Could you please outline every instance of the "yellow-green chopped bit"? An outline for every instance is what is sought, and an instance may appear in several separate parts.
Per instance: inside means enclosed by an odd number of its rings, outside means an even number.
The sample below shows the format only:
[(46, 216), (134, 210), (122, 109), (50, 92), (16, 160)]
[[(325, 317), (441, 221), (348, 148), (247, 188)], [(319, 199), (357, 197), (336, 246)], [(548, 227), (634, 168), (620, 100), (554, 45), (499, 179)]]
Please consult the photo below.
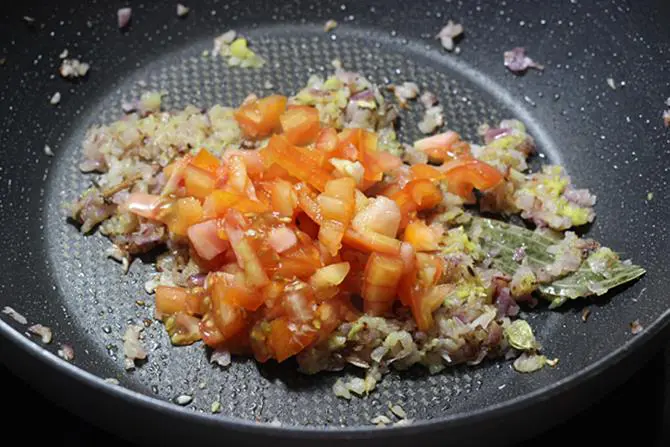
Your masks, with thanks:
[(530, 326), (525, 320), (516, 320), (507, 327), (504, 331), (504, 335), (511, 346), (518, 350), (529, 351), (537, 349), (537, 342)]
[(221, 401), (214, 401), (211, 405), (211, 412), (214, 413), (219, 413), (221, 410), (222, 406), (220, 402)]
[(647, 197), (647, 201), (651, 201), (652, 200), (654, 195), (653, 192), (648, 192)]
[(543, 368), (547, 361), (546, 357), (544, 355), (523, 353), (521, 356), (516, 359), (513, 363), (513, 368), (517, 371), (523, 373), (529, 373), (537, 371)]

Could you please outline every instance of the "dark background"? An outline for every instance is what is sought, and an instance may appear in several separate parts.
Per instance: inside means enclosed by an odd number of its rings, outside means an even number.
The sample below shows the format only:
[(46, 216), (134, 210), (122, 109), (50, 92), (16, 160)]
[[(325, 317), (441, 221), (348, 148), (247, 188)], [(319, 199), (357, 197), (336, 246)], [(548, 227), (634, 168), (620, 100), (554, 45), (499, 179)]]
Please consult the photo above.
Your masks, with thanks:
[[(626, 383), (596, 404), (564, 423), (537, 437), (519, 444), (523, 447), (537, 447), (543, 445), (585, 445), (592, 442), (596, 445), (617, 445), (629, 436), (635, 439), (635, 447), (658, 446), (670, 446), (670, 345), (665, 351), (658, 354)], [(5, 390), (3, 402), (11, 403), (12, 411), (7, 413), (2, 424), (6, 427), (23, 427), (27, 416), (32, 415), (40, 418), (40, 430), (31, 430), (27, 437), (33, 444), (67, 445), (73, 447), (112, 443), (117, 446), (130, 446), (134, 445), (93, 426), (47, 400), (6, 369), (0, 365), (0, 382)]]

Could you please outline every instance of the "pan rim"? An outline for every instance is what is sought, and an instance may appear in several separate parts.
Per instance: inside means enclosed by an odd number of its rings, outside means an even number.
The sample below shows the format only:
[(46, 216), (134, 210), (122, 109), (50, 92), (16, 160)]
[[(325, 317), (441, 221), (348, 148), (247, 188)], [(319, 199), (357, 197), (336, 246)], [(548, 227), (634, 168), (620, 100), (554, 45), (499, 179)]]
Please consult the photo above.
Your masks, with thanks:
[(221, 414), (217, 415), (190, 411), (186, 408), (146, 394), (106, 382), (103, 378), (60, 358), (32, 340), (25, 337), (7, 322), (0, 318), (0, 333), (19, 346), (22, 350), (58, 373), (65, 374), (87, 386), (93, 391), (105, 393), (115, 398), (124, 400), (144, 410), (150, 410), (168, 414), (176, 418), (193, 420), (193, 422), (210, 425), (219, 425), (225, 428), (269, 436), (287, 436), (297, 439), (309, 439), (319, 435), (326, 435), (332, 439), (346, 439), (377, 438), (401, 435), (412, 435), (420, 431), (441, 429), (493, 419), (505, 414), (518, 412), (578, 386), (600, 375), (620, 361), (627, 358), (644, 345), (649, 343), (666, 329), (670, 327), (670, 306), (651, 324), (647, 326), (643, 332), (633, 337), (616, 349), (587, 366), (547, 386), (519, 396), (495, 404), (469, 411), (451, 414), (429, 420), (419, 420), (411, 424), (399, 426), (388, 426), (381, 430), (370, 430), (370, 426), (321, 426), (317, 427), (289, 425), (276, 426), (266, 422), (257, 422)]

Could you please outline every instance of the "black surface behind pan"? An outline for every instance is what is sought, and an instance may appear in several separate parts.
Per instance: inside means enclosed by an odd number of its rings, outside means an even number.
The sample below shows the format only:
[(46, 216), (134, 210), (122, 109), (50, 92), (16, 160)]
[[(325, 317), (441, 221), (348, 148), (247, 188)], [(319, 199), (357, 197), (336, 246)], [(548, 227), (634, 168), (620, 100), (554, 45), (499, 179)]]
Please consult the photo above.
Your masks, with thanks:
[[(0, 16), (0, 151), (0, 228), (3, 238), (0, 306), (10, 305), (30, 319), (54, 328), (54, 342), (45, 349), (28, 340), (21, 325), (0, 320), (2, 361), (62, 403), (127, 437), (177, 442), (188, 439), (227, 439), (245, 444), (272, 438), (275, 443), (352, 440), (378, 445), (419, 439), (426, 443), (520, 439), (555, 423), (597, 398), (626, 377), (667, 338), (668, 223), (668, 153), (670, 136), (660, 116), (669, 93), (670, 7), (666, 2), (448, 2), (275, 2), (258, 0), (243, 2), (189, 1), (189, 16), (178, 19), (175, 4), (160, 2), (135, 3), (130, 27), (120, 32), (116, 24), (117, 3), (60, 1), (57, 5), (12, 4)], [(369, 397), (348, 402), (335, 398), (330, 389), (337, 375), (297, 375), (294, 365), (260, 365), (237, 358), (226, 371), (209, 364), (202, 346), (173, 349), (161, 325), (155, 322), (146, 329), (149, 362), (129, 374), (123, 370), (122, 335), (128, 321), (140, 323), (153, 317), (152, 299), (142, 291), (150, 263), (137, 260), (125, 276), (119, 265), (103, 257), (107, 242), (100, 236), (83, 237), (66, 221), (62, 204), (72, 199), (90, 182), (75, 169), (86, 128), (121, 117), (120, 103), (150, 89), (166, 90), (165, 107), (236, 105), (250, 92), (264, 93), (267, 80), (274, 91), (291, 95), (313, 74), (328, 73), (334, 59), (380, 83), (412, 80), (434, 91), (444, 103), (448, 126), (475, 140), (478, 125), (510, 117), (523, 120), (537, 141), (543, 161), (564, 164), (577, 185), (590, 188), (598, 197), (597, 218), (589, 233), (649, 270), (643, 279), (617, 294), (551, 311), (541, 307), (527, 314), (548, 356), (560, 358), (559, 366), (528, 375), (516, 374), (506, 362), (489, 363), (473, 368), (458, 368), (433, 376), (417, 371), (390, 374)], [(268, 62), (261, 70), (239, 70), (202, 53), (211, 49), (213, 38), (230, 28), (242, 33)], [(503, 68), (502, 51), (521, 45), (547, 69), (516, 77)], [(64, 48), (93, 67), (84, 81), (69, 83), (58, 77), (59, 55)], [(451, 18), (464, 24), (466, 30), (459, 55), (446, 53), (433, 36)], [(414, 421), (409, 427), (371, 428), (370, 419), (388, 411), (388, 404), (400, 404)], [(61, 342), (73, 345), (76, 353), (73, 367), (54, 355)], [(418, 116), (411, 113), (402, 120), (401, 135), (414, 139)], [(169, 403), (183, 393), (194, 398), (186, 408)], [(628, 324), (637, 318), (646, 329), (634, 338)], [(586, 304), (593, 309), (589, 322), (583, 324), (580, 313)], [(341, 25), (325, 34), (323, 24), (332, 17)], [(222, 403), (222, 414), (208, 415), (215, 399)], [(56, 107), (48, 101), (57, 90), (63, 99)], [(103, 382), (102, 378), (118, 378), (120, 388)], [(45, 143), (56, 156), (44, 155)], [(29, 24), (21, 16), (35, 17)]]

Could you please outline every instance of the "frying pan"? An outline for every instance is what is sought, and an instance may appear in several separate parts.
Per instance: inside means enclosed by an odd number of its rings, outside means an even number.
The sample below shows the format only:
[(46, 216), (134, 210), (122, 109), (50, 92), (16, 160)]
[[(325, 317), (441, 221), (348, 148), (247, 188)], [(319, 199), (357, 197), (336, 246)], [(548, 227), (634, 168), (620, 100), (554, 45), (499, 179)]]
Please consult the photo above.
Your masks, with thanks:
[[(278, 445), (336, 445), (342, 442), (370, 446), (419, 442), (424, 445), (506, 443), (536, 434), (585, 407), (625, 379), (668, 340), (669, 211), (668, 154), (670, 135), (660, 116), (670, 91), (669, 36), (670, 4), (666, 1), (459, 2), (417, 1), (188, 1), (189, 15), (178, 19), (173, 2), (135, 2), (130, 27), (118, 30), (115, 11), (124, 3), (64, 0), (49, 3), (13, 2), (0, 12), (0, 138), (0, 230), (3, 242), (0, 248), (0, 306), (12, 306), (32, 321), (52, 327), (55, 340), (47, 346), (24, 334), (25, 327), (3, 317), (0, 323), (2, 361), (48, 396), (103, 427), (136, 441), (169, 443), (226, 441), (239, 446), (271, 441)], [(91, 181), (76, 170), (83, 134), (89, 126), (119, 118), (121, 102), (150, 89), (165, 89), (167, 109), (187, 105), (238, 104), (250, 91), (261, 93), (266, 80), (285, 95), (296, 91), (312, 73), (326, 73), (337, 56), (348, 69), (361, 71), (377, 82), (413, 80), (435, 92), (444, 104), (448, 126), (475, 140), (477, 125), (514, 116), (524, 121), (537, 141), (543, 161), (564, 164), (577, 185), (590, 188), (598, 197), (597, 218), (588, 234), (647, 268), (646, 277), (615, 294), (549, 311), (544, 305), (527, 314), (547, 355), (561, 359), (556, 367), (525, 375), (516, 373), (503, 361), (431, 375), (416, 370), (387, 376), (369, 397), (348, 401), (336, 399), (329, 390), (338, 375), (303, 376), (295, 372), (295, 365), (260, 364), (237, 358), (226, 371), (208, 363), (203, 346), (172, 348), (161, 325), (155, 322), (145, 330), (149, 361), (131, 373), (124, 372), (121, 336), (128, 322), (141, 322), (153, 315), (151, 300), (142, 290), (151, 259), (136, 260), (127, 275), (102, 254), (107, 245), (101, 236), (82, 237), (66, 220), (62, 204), (74, 198)], [(239, 70), (205, 55), (214, 37), (232, 28), (243, 34), (268, 62), (261, 70)], [(547, 67), (516, 77), (502, 66), (502, 52), (515, 46), (526, 46), (529, 55)], [(445, 52), (433, 37), (450, 17), (466, 26), (459, 54)], [(92, 64), (86, 79), (70, 83), (58, 77), (59, 54), (67, 48), (71, 56)], [(389, 403), (401, 405), (413, 421), (409, 426), (371, 427), (370, 419), (387, 411)], [(401, 137), (414, 138), (418, 116), (410, 112), (401, 122)], [(74, 346), (75, 358), (70, 364), (54, 355), (63, 342)], [(185, 408), (171, 402), (182, 393), (194, 398)], [(628, 324), (638, 319), (645, 329), (634, 337)], [(328, 18), (340, 24), (331, 34), (321, 29)], [(222, 402), (221, 414), (209, 414), (213, 400)], [(580, 319), (584, 305), (592, 310), (587, 324)], [(56, 107), (48, 101), (57, 90), (63, 99)], [(105, 383), (104, 378), (117, 378), (121, 386)], [(55, 156), (44, 155), (44, 144), (49, 145)]]

